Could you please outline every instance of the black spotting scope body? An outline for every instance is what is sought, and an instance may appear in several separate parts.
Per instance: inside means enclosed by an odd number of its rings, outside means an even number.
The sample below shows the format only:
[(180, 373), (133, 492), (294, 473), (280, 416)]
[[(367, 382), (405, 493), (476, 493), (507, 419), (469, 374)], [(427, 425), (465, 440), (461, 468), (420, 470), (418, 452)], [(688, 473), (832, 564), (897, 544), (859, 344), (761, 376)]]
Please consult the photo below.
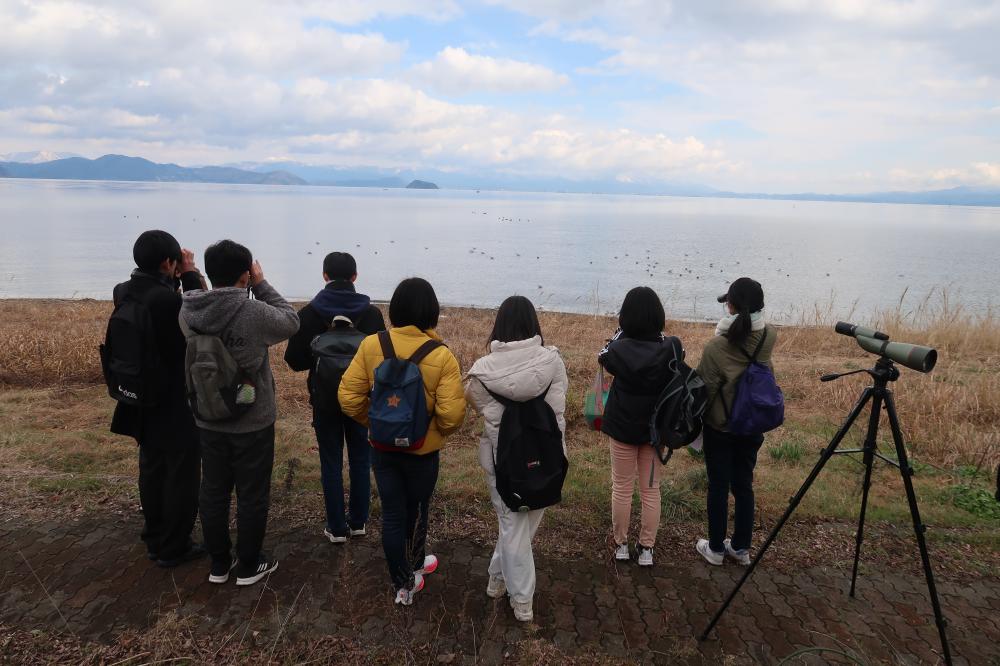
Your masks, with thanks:
[(855, 338), (857, 344), (867, 351), (887, 358), (908, 368), (924, 373), (930, 372), (935, 366), (937, 359), (937, 353), (934, 348), (906, 343), (891, 342), (887, 334), (865, 327), (844, 322), (838, 322), (834, 328), (837, 333)]

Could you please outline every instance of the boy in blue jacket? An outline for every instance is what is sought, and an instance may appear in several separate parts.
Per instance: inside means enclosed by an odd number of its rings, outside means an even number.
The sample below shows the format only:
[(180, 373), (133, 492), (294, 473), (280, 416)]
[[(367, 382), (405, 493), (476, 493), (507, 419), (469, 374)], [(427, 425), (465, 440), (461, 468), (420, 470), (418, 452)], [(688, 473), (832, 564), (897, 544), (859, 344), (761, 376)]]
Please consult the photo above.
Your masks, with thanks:
[[(365, 427), (344, 415), (336, 401), (320, 404), (311, 389), (310, 398), (313, 409), (313, 424), (317, 439), (321, 464), (321, 480), (324, 492), (327, 518), (324, 536), (333, 543), (345, 543), (349, 536), (365, 536), (370, 502), (370, 448)], [(330, 327), (334, 317), (347, 317), (360, 332), (369, 335), (385, 329), (384, 316), (366, 295), (357, 293), (354, 286), (357, 276), (356, 261), (349, 253), (333, 252), (324, 257), (323, 274), (326, 285), (299, 313), (300, 329), (289, 341), (284, 359), (294, 371), (308, 370), (307, 384), (312, 388), (315, 359), (310, 348), (311, 341)], [(345, 441), (348, 451), (350, 486), (349, 506), (345, 517), (343, 478), (343, 452)]]

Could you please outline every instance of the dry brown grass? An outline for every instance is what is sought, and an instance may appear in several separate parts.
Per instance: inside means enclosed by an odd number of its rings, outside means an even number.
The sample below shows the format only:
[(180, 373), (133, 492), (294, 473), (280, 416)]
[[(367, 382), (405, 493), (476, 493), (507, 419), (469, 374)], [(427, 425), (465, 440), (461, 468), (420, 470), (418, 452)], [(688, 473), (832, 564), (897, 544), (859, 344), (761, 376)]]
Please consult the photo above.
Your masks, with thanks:
[[(136, 507), (134, 443), (106, 431), (114, 404), (102, 387), (97, 352), (111, 304), (92, 301), (0, 301), (0, 336), (15, 343), (0, 347), (0, 497), (8, 513), (46, 520), (54, 507), (68, 515), (113, 511), (128, 515)], [(926, 376), (906, 370), (896, 389), (913, 459), (923, 464), (915, 481), (924, 519), (933, 526), (934, 555), (950, 576), (996, 575), (1000, 540), (987, 472), (968, 474), (973, 466), (985, 470), (996, 464), (1000, 357), (1000, 325), (994, 319), (976, 319), (953, 312), (931, 322), (890, 312), (881, 323), (896, 339), (934, 344), (942, 352), (937, 370)], [(786, 425), (768, 437), (756, 481), (761, 536), (779, 515), (866, 382), (859, 377), (828, 384), (818, 383), (819, 374), (845, 368), (869, 368), (874, 359), (849, 339), (836, 335), (826, 324), (783, 327), (775, 360), (789, 406)], [(607, 442), (587, 428), (582, 412), (583, 396), (596, 370), (595, 355), (616, 327), (613, 318), (543, 312), (540, 316), (546, 342), (560, 346), (570, 377), (567, 418), (571, 468), (560, 505), (547, 512), (547, 526), (536, 545), (539, 553), (564, 557), (589, 557), (608, 535), (610, 486)], [(322, 520), (319, 464), (303, 375), (286, 369), (280, 345), (271, 356), (279, 395), (272, 520), (306, 527)], [(861, 486), (857, 464), (836, 458), (813, 487), (788, 528), (788, 540), (805, 539), (824, 548), (776, 550), (778, 566), (806, 567), (817, 552), (827, 565), (848, 562)], [(488, 547), (497, 529), (476, 453), (481, 421), (471, 415), (449, 442), (435, 495), (435, 537), (466, 540)], [(700, 458), (677, 454), (664, 473), (661, 549), (679, 558), (689, 554), (691, 539), (702, 530), (706, 471)], [(878, 558), (885, 566), (913, 567), (908, 519), (900, 475), (889, 468), (879, 468), (872, 491), (869, 519), (902, 527), (889, 529), (879, 540)], [(484, 353), (494, 314), (489, 310), (447, 309), (438, 328), (465, 368)], [(670, 321), (668, 331), (681, 337), (693, 364), (713, 332), (711, 324)], [(977, 504), (972, 510), (959, 504), (954, 493), (963, 488)], [(798, 452), (798, 458), (778, 458), (784, 447)], [(380, 515), (377, 494), (373, 499), (373, 517)]]
[[(935, 346), (941, 355), (936, 369), (928, 376), (906, 370), (895, 388), (905, 430), (914, 451), (927, 463), (989, 465), (1000, 459), (1000, 321), (991, 315), (976, 317), (965, 313), (942, 296), (937, 306), (928, 301), (914, 313), (895, 310), (881, 314), (874, 323), (896, 339)], [(0, 300), (0, 386), (53, 388), (101, 383), (97, 347), (102, 339), (110, 306), (109, 302), (60, 300)], [(821, 385), (818, 375), (840, 369), (869, 367), (874, 359), (851, 340), (834, 334), (827, 325), (828, 313), (818, 312), (800, 325), (782, 327), (775, 358), (777, 374), (788, 401), (788, 431), (801, 431), (807, 439), (825, 437), (849, 410), (864, 382), (862, 378)], [(588, 435), (579, 405), (596, 369), (595, 355), (616, 327), (613, 318), (544, 312), (540, 316), (547, 343), (559, 346), (566, 361), (571, 385), (567, 414), (570, 437), (583, 439)], [(494, 316), (491, 310), (449, 309), (442, 316), (439, 329), (465, 369), (484, 352)], [(281, 410), (292, 415), (309, 411), (303, 377), (289, 371), (281, 359), (283, 344), (272, 351)], [(711, 324), (670, 321), (667, 330), (683, 339), (691, 363), (696, 362), (705, 343), (712, 335)]]

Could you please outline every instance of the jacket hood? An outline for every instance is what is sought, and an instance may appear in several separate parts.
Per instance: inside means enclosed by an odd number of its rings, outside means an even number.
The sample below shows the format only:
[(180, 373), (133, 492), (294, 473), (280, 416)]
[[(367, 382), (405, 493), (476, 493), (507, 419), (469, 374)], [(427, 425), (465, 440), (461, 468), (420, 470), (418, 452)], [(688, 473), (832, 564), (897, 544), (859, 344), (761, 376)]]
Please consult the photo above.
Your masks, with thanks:
[(339, 315), (344, 315), (356, 322), (361, 315), (367, 310), (371, 303), (369, 296), (362, 294), (356, 293), (353, 284), (348, 281), (336, 280), (328, 283), (312, 300), (311, 305), (322, 318), (327, 320)]
[(657, 390), (663, 386), (665, 380), (670, 374), (669, 362), (674, 358), (674, 352), (669, 338), (655, 341), (621, 337), (610, 344), (606, 353), (610, 364), (619, 370), (617, 375), (632, 385)]
[(189, 327), (202, 333), (216, 335), (222, 332), (224, 327), (232, 320), (237, 312), (248, 300), (246, 289), (238, 287), (226, 287), (209, 290), (193, 290), (184, 293), (181, 315)]
[(542, 346), (540, 335), (529, 339), (511, 342), (491, 341), (491, 353), (475, 362), (467, 374), (470, 378), (480, 381), (491, 391), (506, 398), (517, 401), (524, 401), (538, 396), (550, 386), (556, 377), (559, 366), (559, 356), (557, 348)]

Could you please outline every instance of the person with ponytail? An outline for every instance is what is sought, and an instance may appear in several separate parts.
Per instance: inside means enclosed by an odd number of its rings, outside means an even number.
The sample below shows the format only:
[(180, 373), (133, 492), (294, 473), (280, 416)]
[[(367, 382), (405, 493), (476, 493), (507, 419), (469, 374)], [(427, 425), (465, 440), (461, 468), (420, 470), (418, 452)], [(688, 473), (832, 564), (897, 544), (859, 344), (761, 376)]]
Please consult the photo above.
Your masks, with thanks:
[[(707, 343), (697, 370), (707, 386), (708, 407), (704, 419), (704, 456), (708, 478), (707, 507), (709, 538), (697, 540), (696, 549), (711, 565), (721, 565), (727, 556), (741, 564), (748, 565), (754, 515), (753, 475), (758, 452), (764, 441), (763, 434), (737, 435), (728, 431), (729, 410), (733, 402), (737, 384), (753, 358), (769, 367), (777, 333), (774, 328), (766, 325), (764, 314), (764, 298), (761, 284), (747, 277), (741, 277), (733, 282), (726, 293), (718, 298), (727, 313), (717, 325), (714, 338)], [(728, 527), (728, 499), (731, 492), (734, 498), (735, 508), (732, 538), (726, 538)]]

